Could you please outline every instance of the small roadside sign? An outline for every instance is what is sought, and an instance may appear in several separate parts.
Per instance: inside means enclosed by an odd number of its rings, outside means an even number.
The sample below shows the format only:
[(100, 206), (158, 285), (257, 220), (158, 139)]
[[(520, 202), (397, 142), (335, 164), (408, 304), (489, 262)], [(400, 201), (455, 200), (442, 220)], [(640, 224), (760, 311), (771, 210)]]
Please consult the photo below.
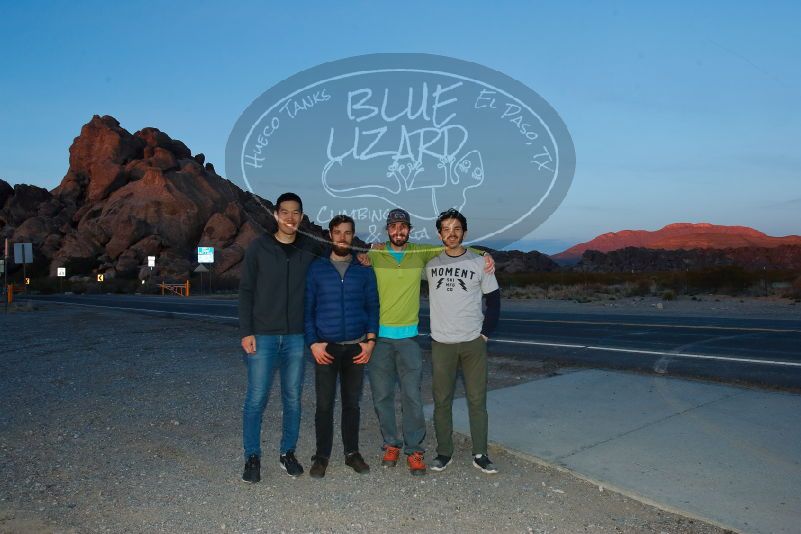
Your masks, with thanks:
[(66, 275), (66, 268), (64, 267), (61, 267), (57, 268), (57, 276), (60, 277), (65, 277)]
[(98, 274), (97, 277), (97, 282), (103, 282), (104, 280), (104, 275), (102, 274)]
[(148, 256), (147, 259), (147, 266), (150, 267), (155, 267), (155, 263), (156, 257), (154, 256)]
[(214, 247), (197, 247), (198, 257), (198, 263), (214, 263)]
[(14, 243), (14, 260), (16, 264), (27, 264), (33, 262), (32, 247), (32, 243)]
[(25, 285), (30, 285), (30, 277), (25, 277)]

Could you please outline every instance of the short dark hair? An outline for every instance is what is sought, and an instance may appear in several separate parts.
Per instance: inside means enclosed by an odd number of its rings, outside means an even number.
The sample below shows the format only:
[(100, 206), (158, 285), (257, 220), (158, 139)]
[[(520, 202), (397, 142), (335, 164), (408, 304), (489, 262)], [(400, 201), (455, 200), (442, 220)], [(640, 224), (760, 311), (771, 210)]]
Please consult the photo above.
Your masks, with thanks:
[(467, 222), (465, 217), (457, 210), (453, 208), (447, 210), (440, 213), (436, 221), (436, 228), (439, 234), (441, 230), (441, 225), (443, 220), (452, 219), (457, 219), (461, 224), (463, 231), (467, 232)]
[(355, 222), (353, 218), (345, 214), (338, 214), (333, 217), (329, 223), (329, 232), (331, 232), (335, 226), (344, 223), (351, 223), (352, 231), (355, 232)]
[(280, 204), (285, 201), (294, 201), (299, 204), (301, 213), (303, 212), (303, 206), (301, 198), (297, 194), (290, 192), (285, 192), (278, 197), (275, 203), (275, 210), (280, 209)]

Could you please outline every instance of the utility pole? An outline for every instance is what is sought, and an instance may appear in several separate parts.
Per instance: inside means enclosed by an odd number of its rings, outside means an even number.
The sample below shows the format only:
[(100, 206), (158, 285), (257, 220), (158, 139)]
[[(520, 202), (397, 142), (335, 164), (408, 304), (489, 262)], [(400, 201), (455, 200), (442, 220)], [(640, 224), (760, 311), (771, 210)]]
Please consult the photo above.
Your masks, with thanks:
[(5, 292), (9, 290), (7, 282), (8, 258), (8, 248), (9, 244), (8, 242), (8, 238), (5, 238), (4, 243), (3, 265), (4, 285), (3, 284), (4, 290), (3, 294), (7, 297), (4, 298), (5, 304), (5, 313), (8, 313), (8, 298)]

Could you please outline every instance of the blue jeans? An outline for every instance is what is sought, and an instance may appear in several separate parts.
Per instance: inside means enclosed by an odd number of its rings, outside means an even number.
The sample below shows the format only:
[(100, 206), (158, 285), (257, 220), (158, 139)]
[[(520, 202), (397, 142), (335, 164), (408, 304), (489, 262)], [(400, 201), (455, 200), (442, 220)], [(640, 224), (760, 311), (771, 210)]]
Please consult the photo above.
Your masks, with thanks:
[[(422, 444), (426, 434), (426, 427), (421, 396), (422, 364), (422, 352), (419, 345), (413, 338), (397, 339), (379, 337), (368, 366), (368, 372), (375, 410), (378, 417), (383, 438), (384, 444), (403, 448), (406, 454), (424, 451)], [(401, 390), (402, 424), (402, 441), (397, 430), (395, 410), (395, 393), (398, 382)]]
[(243, 442), (245, 458), (255, 454), (261, 457), (261, 434), (262, 418), (270, 393), (274, 371), (280, 367), (282, 403), (283, 410), (282, 437), (280, 447), (280, 454), (295, 450), (299, 432), (301, 413), (301, 398), (305, 365), (304, 338), (302, 334), (290, 335), (256, 335), (256, 352), (244, 356), (248, 371), (248, 386), (243, 408)]

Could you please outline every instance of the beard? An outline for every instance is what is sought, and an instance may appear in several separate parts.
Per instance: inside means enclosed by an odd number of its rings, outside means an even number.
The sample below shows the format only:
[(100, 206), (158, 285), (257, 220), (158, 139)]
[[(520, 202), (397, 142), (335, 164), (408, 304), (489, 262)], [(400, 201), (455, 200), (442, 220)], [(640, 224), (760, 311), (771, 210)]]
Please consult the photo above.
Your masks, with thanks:
[(392, 236), (389, 237), (391, 244), (397, 247), (401, 247), (407, 243), (409, 238), (408, 234), (405, 234), (407, 235), (392, 237)]
[(351, 249), (351, 245), (347, 244), (332, 244), (332, 250), (334, 254), (341, 257), (345, 257), (350, 255)]

